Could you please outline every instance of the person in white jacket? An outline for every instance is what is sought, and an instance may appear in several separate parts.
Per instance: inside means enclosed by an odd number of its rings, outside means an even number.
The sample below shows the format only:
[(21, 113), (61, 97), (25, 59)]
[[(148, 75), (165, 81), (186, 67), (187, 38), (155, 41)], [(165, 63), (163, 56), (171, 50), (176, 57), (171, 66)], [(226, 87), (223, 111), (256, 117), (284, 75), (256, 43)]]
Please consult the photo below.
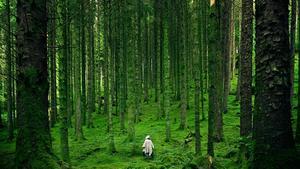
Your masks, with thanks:
[(154, 146), (149, 135), (147, 135), (144, 142), (142, 146), (143, 148), (143, 155), (146, 157), (151, 157), (152, 159), (153, 155), (153, 152)]

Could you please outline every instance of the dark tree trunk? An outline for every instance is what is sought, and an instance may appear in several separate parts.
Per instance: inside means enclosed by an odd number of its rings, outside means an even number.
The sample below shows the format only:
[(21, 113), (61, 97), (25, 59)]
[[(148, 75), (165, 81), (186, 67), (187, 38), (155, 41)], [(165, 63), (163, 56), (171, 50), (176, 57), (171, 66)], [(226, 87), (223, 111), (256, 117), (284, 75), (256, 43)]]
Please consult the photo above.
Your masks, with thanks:
[(86, 125), (86, 16), (86, 6), (85, 1), (81, 1), (81, 37), (82, 35), (81, 40), (81, 85), (82, 87), (81, 91), (82, 107), (82, 116), (83, 125)]
[(17, 2), (17, 57), (17, 96), (18, 134), (16, 144), (16, 168), (57, 168), (59, 167), (55, 160), (54, 156), (51, 149), (51, 140), (48, 117), (48, 90), (49, 86), (47, 76), (47, 52), (46, 39), (47, 27), (46, 0), (27, 1), (19, 0)]
[(251, 133), (252, 127), (252, 94), (251, 90), (252, 82), (252, 55), (253, 35), (252, 37), (253, 31), (253, 0), (243, 0), (242, 3), (242, 22), (241, 45), (241, 60), (240, 68), (241, 76), (239, 77), (241, 82), (240, 86), (241, 88), (240, 98), (240, 135), (243, 136), (247, 136)]
[(87, 114), (88, 112), (87, 121), (87, 127), (89, 128), (93, 127), (93, 120), (92, 116), (93, 112), (93, 104), (95, 104), (93, 98), (93, 82), (94, 84), (93, 78), (94, 74), (93, 63), (94, 58), (93, 47), (94, 49), (93, 41), (94, 41), (93, 37), (93, 33), (94, 29), (93, 30), (94, 21), (93, 16), (94, 18), (93, 9), (93, 3), (88, 0), (87, 4), (89, 11), (87, 16), (88, 16), (88, 40), (88, 48), (87, 67)]
[(50, 3), (49, 11), (50, 16), (49, 27), (50, 31), (49, 32), (49, 45), (50, 49), (49, 50), (50, 58), (51, 84), (51, 90), (50, 88), (51, 94), (51, 104), (50, 121), (51, 127), (55, 127), (54, 126), (57, 120), (57, 100), (56, 88), (57, 90), (56, 81), (56, 37), (56, 0), (52, 0)]
[[(220, 72), (221, 74), (219, 64), (221, 55), (220, 40), (220, 1), (216, 0), (214, 4), (211, 4), (209, 11), (208, 29), (208, 49), (209, 55), (208, 59), (209, 85), (208, 92), (209, 101), (208, 124), (208, 143), (207, 147), (208, 155), (214, 156), (214, 150), (213, 146), (214, 138), (220, 136), (218, 130), (217, 117), (220, 112), (220, 103), (218, 98), (220, 90), (218, 84), (222, 84), (218, 79)], [(220, 139), (222, 138), (217, 138)]]
[[(296, 143), (300, 143), (300, 88), (298, 87), (298, 98), (297, 115), (297, 121), (296, 132), (295, 141)], [(300, 11), (299, 13), (300, 9), (300, 2), (298, 2), (298, 21), (297, 19), (298, 25), (298, 38), (300, 41)], [(298, 64), (298, 85), (299, 87), (300, 85), (300, 64)], [(298, 60), (300, 60), (300, 44), (298, 41)]]
[(291, 69), (290, 73), (291, 89), (291, 96), (290, 94), (291, 99), (291, 103), (292, 105), (292, 101), (294, 92), (293, 86), (294, 88), (294, 70), (295, 46), (295, 41), (296, 19), (296, 8), (297, 10), (296, 4), (296, 0), (291, 0), (291, 13), (290, 30), (290, 58), (291, 56), (290, 65)]
[(275, 1), (271, 0), (257, 0), (256, 4), (256, 87), (255, 102), (254, 125), (254, 139), (255, 143), (254, 148), (254, 153), (253, 168), (297, 168), (291, 164), (292, 159), (296, 157), (295, 153), (295, 146), (291, 124), (291, 112), (290, 91), (291, 87), (290, 78), (289, 79), (291, 70), (290, 65), (291, 58), (290, 57), (288, 22), (288, 1), (284, 0)]
[(223, 63), (222, 61), (223, 69), (223, 97), (222, 95), (223, 98), (221, 110), (222, 113), (227, 113), (228, 105), (228, 99), (230, 88), (230, 60), (230, 35), (231, 37), (230, 22), (231, 14), (232, 2), (229, 0), (225, 0), (222, 14), (222, 39), (223, 45), (222, 53)]
[[(60, 145), (62, 160), (66, 162), (70, 161), (69, 155), (68, 126), (68, 102), (69, 98), (68, 89), (68, 80), (69, 76), (68, 72), (69, 68), (68, 59), (68, 49), (67, 26), (65, 23), (62, 28), (63, 49), (62, 54), (60, 57), (59, 64), (59, 92), (60, 114), (61, 118), (60, 135)], [(61, 15), (62, 19), (66, 24), (68, 13), (67, 12), (67, 2), (63, 1), (65, 2), (62, 2)]]
[(13, 92), (13, 88), (12, 86), (14, 81), (12, 75), (13, 77), (13, 70), (12, 72), (13, 62), (11, 48), (12, 48), (11, 43), (11, 26), (10, 17), (11, 13), (10, 8), (10, 0), (6, 0), (7, 24), (6, 41), (6, 61), (7, 65), (6, 69), (7, 79), (7, 115), (8, 135), (8, 141), (12, 141), (14, 137), (13, 115), (13, 96), (12, 98)]

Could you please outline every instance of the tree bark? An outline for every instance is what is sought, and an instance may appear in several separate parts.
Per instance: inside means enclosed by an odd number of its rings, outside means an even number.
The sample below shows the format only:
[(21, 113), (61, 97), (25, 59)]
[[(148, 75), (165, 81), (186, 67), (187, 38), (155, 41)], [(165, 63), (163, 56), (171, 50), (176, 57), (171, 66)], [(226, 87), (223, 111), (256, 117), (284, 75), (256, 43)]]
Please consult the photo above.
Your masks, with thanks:
[(50, 53), (50, 58), (51, 84), (51, 104), (50, 121), (51, 127), (54, 127), (55, 123), (56, 125), (57, 117), (57, 99), (56, 88), (57, 90), (56, 81), (56, 0), (52, 0), (50, 3), (49, 11), (50, 17), (50, 22), (49, 20), (50, 25), (49, 26), (50, 31), (49, 34), (49, 42), (50, 50), (49, 55)]
[(16, 144), (16, 168), (57, 168), (59, 167), (52, 152), (51, 145), (51, 140), (48, 117), (48, 90), (49, 86), (47, 76), (47, 36), (46, 37), (47, 27), (46, 0), (29, 1), (19, 0), (17, 2), (17, 74), (17, 98), (18, 132)]
[[(296, 143), (300, 143), (300, 88), (298, 87), (298, 92), (297, 90), (298, 98), (297, 115), (297, 121), (296, 132), (295, 141)], [(300, 2), (297, 3), (298, 7), (298, 21), (297, 19), (298, 27), (298, 52), (299, 50), (298, 55), (298, 60), (300, 60), (300, 42), (299, 44), (300, 36), (300, 12), (299, 14), (300, 8)], [(300, 85), (300, 64), (298, 64), (298, 85), (299, 87)]]
[[(68, 70), (69, 70), (67, 60), (68, 62), (68, 48), (67, 29), (67, 25), (65, 24), (62, 28), (63, 49), (62, 55), (60, 56), (59, 69), (59, 97), (60, 105), (61, 123), (60, 130), (61, 142), (60, 146), (62, 159), (63, 161), (68, 162), (70, 161), (69, 155), (68, 126), (68, 102), (69, 96), (67, 86), (68, 88), (68, 75), (69, 77)], [(61, 12), (61, 16), (64, 22), (65, 23), (66, 23), (67, 19), (67, 2), (63, 1), (62, 4)]]
[(12, 64), (13, 64), (11, 48), (11, 26), (10, 17), (11, 13), (10, 6), (10, 0), (6, 0), (7, 24), (6, 41), (6, 60), (7, 68), (6, 66), (7, 82), (7, 111), (8, 115), (7, 113), (8, 136), (8, 141), (12, 141), (14, 137), (13, 115), (13, 96), (12, 98), (13, 92), (13, 86), (12, 88), (13, 82), (13, 77)]
[(288, 1), (281, 0), (277, 1), (267, 0), (257, 0), (256, 4), (256, 87), (255, 102), (254, 125), (254, 153), (253, 168), (284, 168), (296, 157), (295, 152), (295, 146), (291, 124), (291, 111), (290, 92), (291, 87), (290, 78), (289, 79), (291, 70), (290, 65), (291, 62), (290, 53), (288, 29)]
[(253, 0), (243, 0), (242, 3), (242, 23), (241, 46), (241, 64), (240, 70), (241, 74), (240, 79), (241, 83), (240, 85), (241, 89), (240, 98), (241, 96), (240, 103), (240, 134), (243, 138), (243, 136), (247, 136), (251, 133), (252, 129), (252, 91), (251, 93), (252, 87), (252, 55), (253, 35), (252, 37), (253, 31)]
[(290, 62), (291, 69), (290, 73), (291, 89), (291, 95), (290, 93), (291, 101), (291, 105), (293, 102), (292, 103), (294, 92), (293, 86), (294, 88), (294, 69), (295, 51), (295, 42), (296, 18), (296, 11), (297, 7), (296, 4), (296, 0), (291, 0), (291, 12), (290, 29), (290, 55), (291, 59)]

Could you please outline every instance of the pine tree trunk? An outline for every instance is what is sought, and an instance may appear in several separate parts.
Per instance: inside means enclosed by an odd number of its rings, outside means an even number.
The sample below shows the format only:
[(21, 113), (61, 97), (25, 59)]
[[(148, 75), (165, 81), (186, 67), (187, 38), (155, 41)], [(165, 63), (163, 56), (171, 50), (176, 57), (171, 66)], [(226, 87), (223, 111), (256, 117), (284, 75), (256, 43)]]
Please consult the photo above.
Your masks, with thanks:
[(218, 98), (220, 90), (218, 84), (220, 85), (219, 76), (220, 78), (220, 63), (219, 65), (221, 55), (220, 42), (220, 26), (219, 24), (220, 18), (219, 14), (220, 10), (220, 1), (216, 0), (214, 4), (211, 4), (209, 11), (208, 29), (208, 43), (209, 41), (208, 48), (209, 58), (208, 62), (209, 62), (208, 66), (209, 78), (209, 86), (208, 90), (209, 97), (208, 132), (208, 146), (207, 151), (210, 156), (214, 156), (214, 150), (213, 145), (214, 139), (221, 139), (219, 130), (218, 129), (218, 122), (216, 117), (220, 114), (220, 103)]
[(187, 57), (186, 46), (187, 48), (185, 41), (186, 27), (184, 23), (186, 6), (186, 2), (182, 1), (178, 1), (178, 9), (177, 13), (178, 21), (178, 32), (177, 37), (178, 35), (178, 42), (177, 40), (178, 46), (178, 55), (180, 59), (180, 86), (181, 87), (180, 94), (180, 124), (179, 129), (185, 129), (186, 127), (187, 104), (187, 87), (186, 82), (187, 84), (186, 71), (187, 67), (186, 62)]
[[(298, 87), (298, 92), (297, 90), (298, 97), (296, 98), (298, 98), (297, 115), (297, 121), (296, 132), (295, 141), (296, 143), (300, 143), (300, 88)], [(300, 2), (298, 2), (298, 21), (297, 19), (298, 27), (298, 60), (300, 60), (300, 42), (299, 44), (300, 36), (300, 12), (299, 14), (300, 8)], [(298, 85), (299, 87), (300, 85), (300, 64), (298, 64)]]
[(14, 137), (13, 115), (13, 97), (12, 99), (13, 90), (12, 85), (13, 82), (12, 75), (13, 77), (12, 64), (11, 39), (11, 31), (10, 14), (11, 16), (10, 7), (10, 0), (6, 0), (7, 24), (7, 30), (5, 40), (6, 38), (6, 60), (7, 68), (6, 66), (7, 82), (7, 114), (8, 135), (8, 141), (12, 141)]
[(50, 21), (49, 30), (50, 28), (49, 35), (50, 57), (51, 81), (51, 104), (50, 121), (51, 127), (54, 127), (55, 123), (56, 125), (57, 117), (57, 97), (56, 88), (57, 90), (56, 81), (56, 37), (56, 0), (52, 0), (50, 3), (50, 7), (49, 11), (50, 15)]
[[(62, 160), (66, 162), (70, 162), (69, 153), (68, 132), (68, 95), (68, 89), (67, 91), (68, 85), (68, 66), (69, 66), (67, 62), (68, 60), (68, 49), (67, 28), (67, 24), (63, 24), (65, 25), (62, 28), (63, 47), (63, 51), (59, 61), (59, 95), (60, 109), (61, 123), (60, 130), (61, 140), (61, 144), (60, 144)], [(65, 23), (66, 23), (67, 19), (67, 2), (62, 2), (62, 4), (61, 15), (64, 22)]]
[(224, 84), (223, 88), (223, 103), (221, 111), (223, 113), (227, 113), (228, 109), (228, 98), (230, 87), (230, 42), (231, 33), (230, 26), (231, 10), (232, 6), (232, 2), (227, 0), (228, 1), (224, 1), (223, 13), (222, 17), (223, 35), (223, 48), (222, 52), (223, 64), (223, 80)]
[(81, 71), (80, 67), (81, 59), (81, 53), (80, 53), (82, 42), (81, 40), (82, 36), (81, 36), (83, 32), (80, 31), (82, 31), (81, 26), (82, 28), (81, 22), (82, 24), (82, 14), (83, 16), (82, 9), (82, 5), (80, 4), (78, 4), (79, 11), (79, 15), (80, 19), (78, 23), (79, 24), (78, 29), (79, 34), (78, 37), (79, 48), (78, 52), (78, 56), (75, 56), (74, 59), (75, 68), (74, 77), (74, 82), (75, 102), (75, 136), (76, 140), (80, 140), (84, 139), (84, 136), (82, 126), (83, 113), (82, 110), (82, 101), (81, 94), (82, 96), (81, 89)]
[[(2, 116), (3, 112), (3, 104), (1, 100), (0, 103), (0, 129), (2, 129), (4, 127), (3, 122)], [(0, 88), (1, 94), (0, 92), (0, 97), (3, 97), (3, 92), (4, 94), (3, 89), (3, 81), (4, 81), (0, 75)], [(0, 64), (0, 74), (2, 74), (2, 67)], [(0, 30), (0, 38), (2, 38), (2, 33)]]
[(116, 150), (114, 142), (113, 125), (112, 112), (109, 107), (110, 106), (109, 99), (109, 94), (110, 96), (109, 89), (109, 57), (109, 42), (108, 44), (109, 37), (108, 32), (110, 24), (108, 18), (109, 20), (111, 6), (111, 2), (107, 0), (105, 0), (103, 4), (104, 6), (104, 66), (105, 64), (104, 69), (104, 113), (107, 115), (108, 119), (108, 123), (109, 143), (109, 152), (113, 153), (117, 151)]
[(145, 15), (143, 20), (144, 24), (144, 43), (144, 76), (144, 102), (148, 103), (149, 101), (149, 73), (148, 75), (149, 69), (149, 64), (150, 66), (149, 59), (149, 26), (148, 15), (149, 15), (147, 11), (145, 11)]
[(93, 27), (94, 21), (93, 17), (94, 17), (92, 4), (94, 4), (89, 0), (88, 1), (87, 5), (89, 10), (88, 15), (89, 24), (88, 25), (88, 37), (89, 41), (88, 49), (87, 66), (88, 70), (87, 71), (87, 114), (88, 112), (87, 121), (87, 127), (89, 128), (93, 127), (93, 121), (92, 117), (94, 100), (93, 99), (93, 73), (94, 75), (93, 68), (93, 62), (94, 58), (93, 47), (94, 49), (93, 42), (93, 31), (94, 31)]
[(240, 135), (246, 137), (251, 133), (252, 129), (252, 91), (251, 93), (252, 87), (252, 55), (253, 35), (252, 37), (253, 31), (253, 1), (251, 0), (243, 0), (242, 5), (242, 21), (241, 44), (241, 65), (240, 70), (241, 74), (240, 78), (241, 84), (241, 89), (240, 98), (241, 96), (240, 103)]
[[(48, 117), (48, 90), (49, 86), (47, 76), (47, 38), (46, 34), (47, 30), (46, 0), (26, 1), (17, 0), (17, 7), (17, 61), (17, 100), (18, 132), (16, 144), (16, 155), (15, 168), (48, 168), (50, 169), (59, 168), (51, 148), (51, 140)], [(33, 6), (35, 8), (29, 8)]]
[(81, 89), (82, 97), (82, 113), (83, 117), (82, 119), (83, 125), (86, 125), (86, 87), (86, 36), (85, 38), (86, 32), (86, 17), (84, 16), (88, 15), (86, 13), (86, 3), (83, 1), (81, 1), (81, 25), (80, 23), (81, 29), (81, 67), (81, 79), (82, 91)]
[(295, 33), (296, 27), (296, 11), (297, 7), (296, 4), (296, 0), (291, 0), (291, 12), (290, 29), (290, 50), (291, 64), (290, 62), (291, 70), (290, 74), (291, 88), (291, 95), (290, 93), (291, 101), (291, 105), (293, 102), (292, 103), (294, 92), (293, 86), (294, 88), (294, 69), (295, 51), (295, 37), (296, 31)]
[(256, 89), (255, 102), (254, 125), (254, 153), (253, 168), (285, 168), (296, 157), (295, 152), (295, 146), (291, 124), (291, 113), (290, 88), (291, 90), (290, 75), (291, 70), (290, 63), (291, 64), (288, 29), (288, 1), (257, 0), (256, 3), (256, 73)]

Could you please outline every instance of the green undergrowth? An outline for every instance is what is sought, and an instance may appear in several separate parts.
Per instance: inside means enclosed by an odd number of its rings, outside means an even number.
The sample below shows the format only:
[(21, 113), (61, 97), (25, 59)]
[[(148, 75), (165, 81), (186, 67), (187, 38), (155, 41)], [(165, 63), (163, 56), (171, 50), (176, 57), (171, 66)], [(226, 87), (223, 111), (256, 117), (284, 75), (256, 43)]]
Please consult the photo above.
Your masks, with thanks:
[[(179, 102), (175, 102), (167, 109), (170, 110), (171, 132), (171, 138), (170, 142), (165, 142), (165, 129), (166, 123), (164, 119), (157, 119), (159, 104), (152, 100), (147, 104), (143, 104), (142, 109), (141, 121), (135, 125), (135, 142), (127, 142), (127, 131), (120, 131), (119, 116), (114, 114), (114, 134), (115, 144), (117, 152), (112, 155), (108, 150), (108, 146), (109, 140), (107, 130), (107, 120), (105, 115), (101, 114), (93, 114), (94, 122), (94, 128), (89, 128), (83, 127), (85, 140), (75, 141), (74, 127), (69, 129), (69, 137), (70, 155), (72, 167), (76, 169), (143, 169), (174, 169), (187, 168), (185, 169), (201, 168), (206, 169), (208, 165), (208, 159), (206, 155), (207, 147), (207, 119), (201, 121), (201, 140), (202, 156), (195, 156), (194, 151), (194, 140), (186, 144), (184, 142), (185, 138), (194, 130), (194, 112), (193, 89), (191, 88), (190, 93), (190, 102), (187, 121), (187, 128), (184, 130), (178, 130), (180, 113)], [(238, 162), (238, 154), (239, 144), (241, 140), (239, 136), (239, 105), (234, 96), (237, 81), (235, 77), (232, 81), (230, 95), (228, 101), (228, 111), (224, 116), (224, 141), (220, 143), (215, 143), (215, 158), (213, 158), (213, 168), (220, 169), (234, 169), (241, 168)], [(0, 168), (6, 169), (12, 168), (14, 162), (15, 142), (9, 143), (6, 141), (7, 136), (6, 129), (1, 129), (0, 134)], [(142, 156), (141, 147), (146, 135), (151, 135), (155, 147), (154, 152), (155, 154), (154, 159), (146, 159)], [(59, 133), (59, 124), (51, 129), (53, 150), (56, 155), (60, 156), (59, 149), (60, 140)], [(297, 97), (297, 69), (298, 65), (296, 63), (295, 68), (295, 86), (293, 104), (293, 115), (292, 117), (293, 127), (295, 130)], [(205, 116), (207, 116), (207, 100), (205, 100)], [(114, 108), (110, 111), (114, 112)]]

